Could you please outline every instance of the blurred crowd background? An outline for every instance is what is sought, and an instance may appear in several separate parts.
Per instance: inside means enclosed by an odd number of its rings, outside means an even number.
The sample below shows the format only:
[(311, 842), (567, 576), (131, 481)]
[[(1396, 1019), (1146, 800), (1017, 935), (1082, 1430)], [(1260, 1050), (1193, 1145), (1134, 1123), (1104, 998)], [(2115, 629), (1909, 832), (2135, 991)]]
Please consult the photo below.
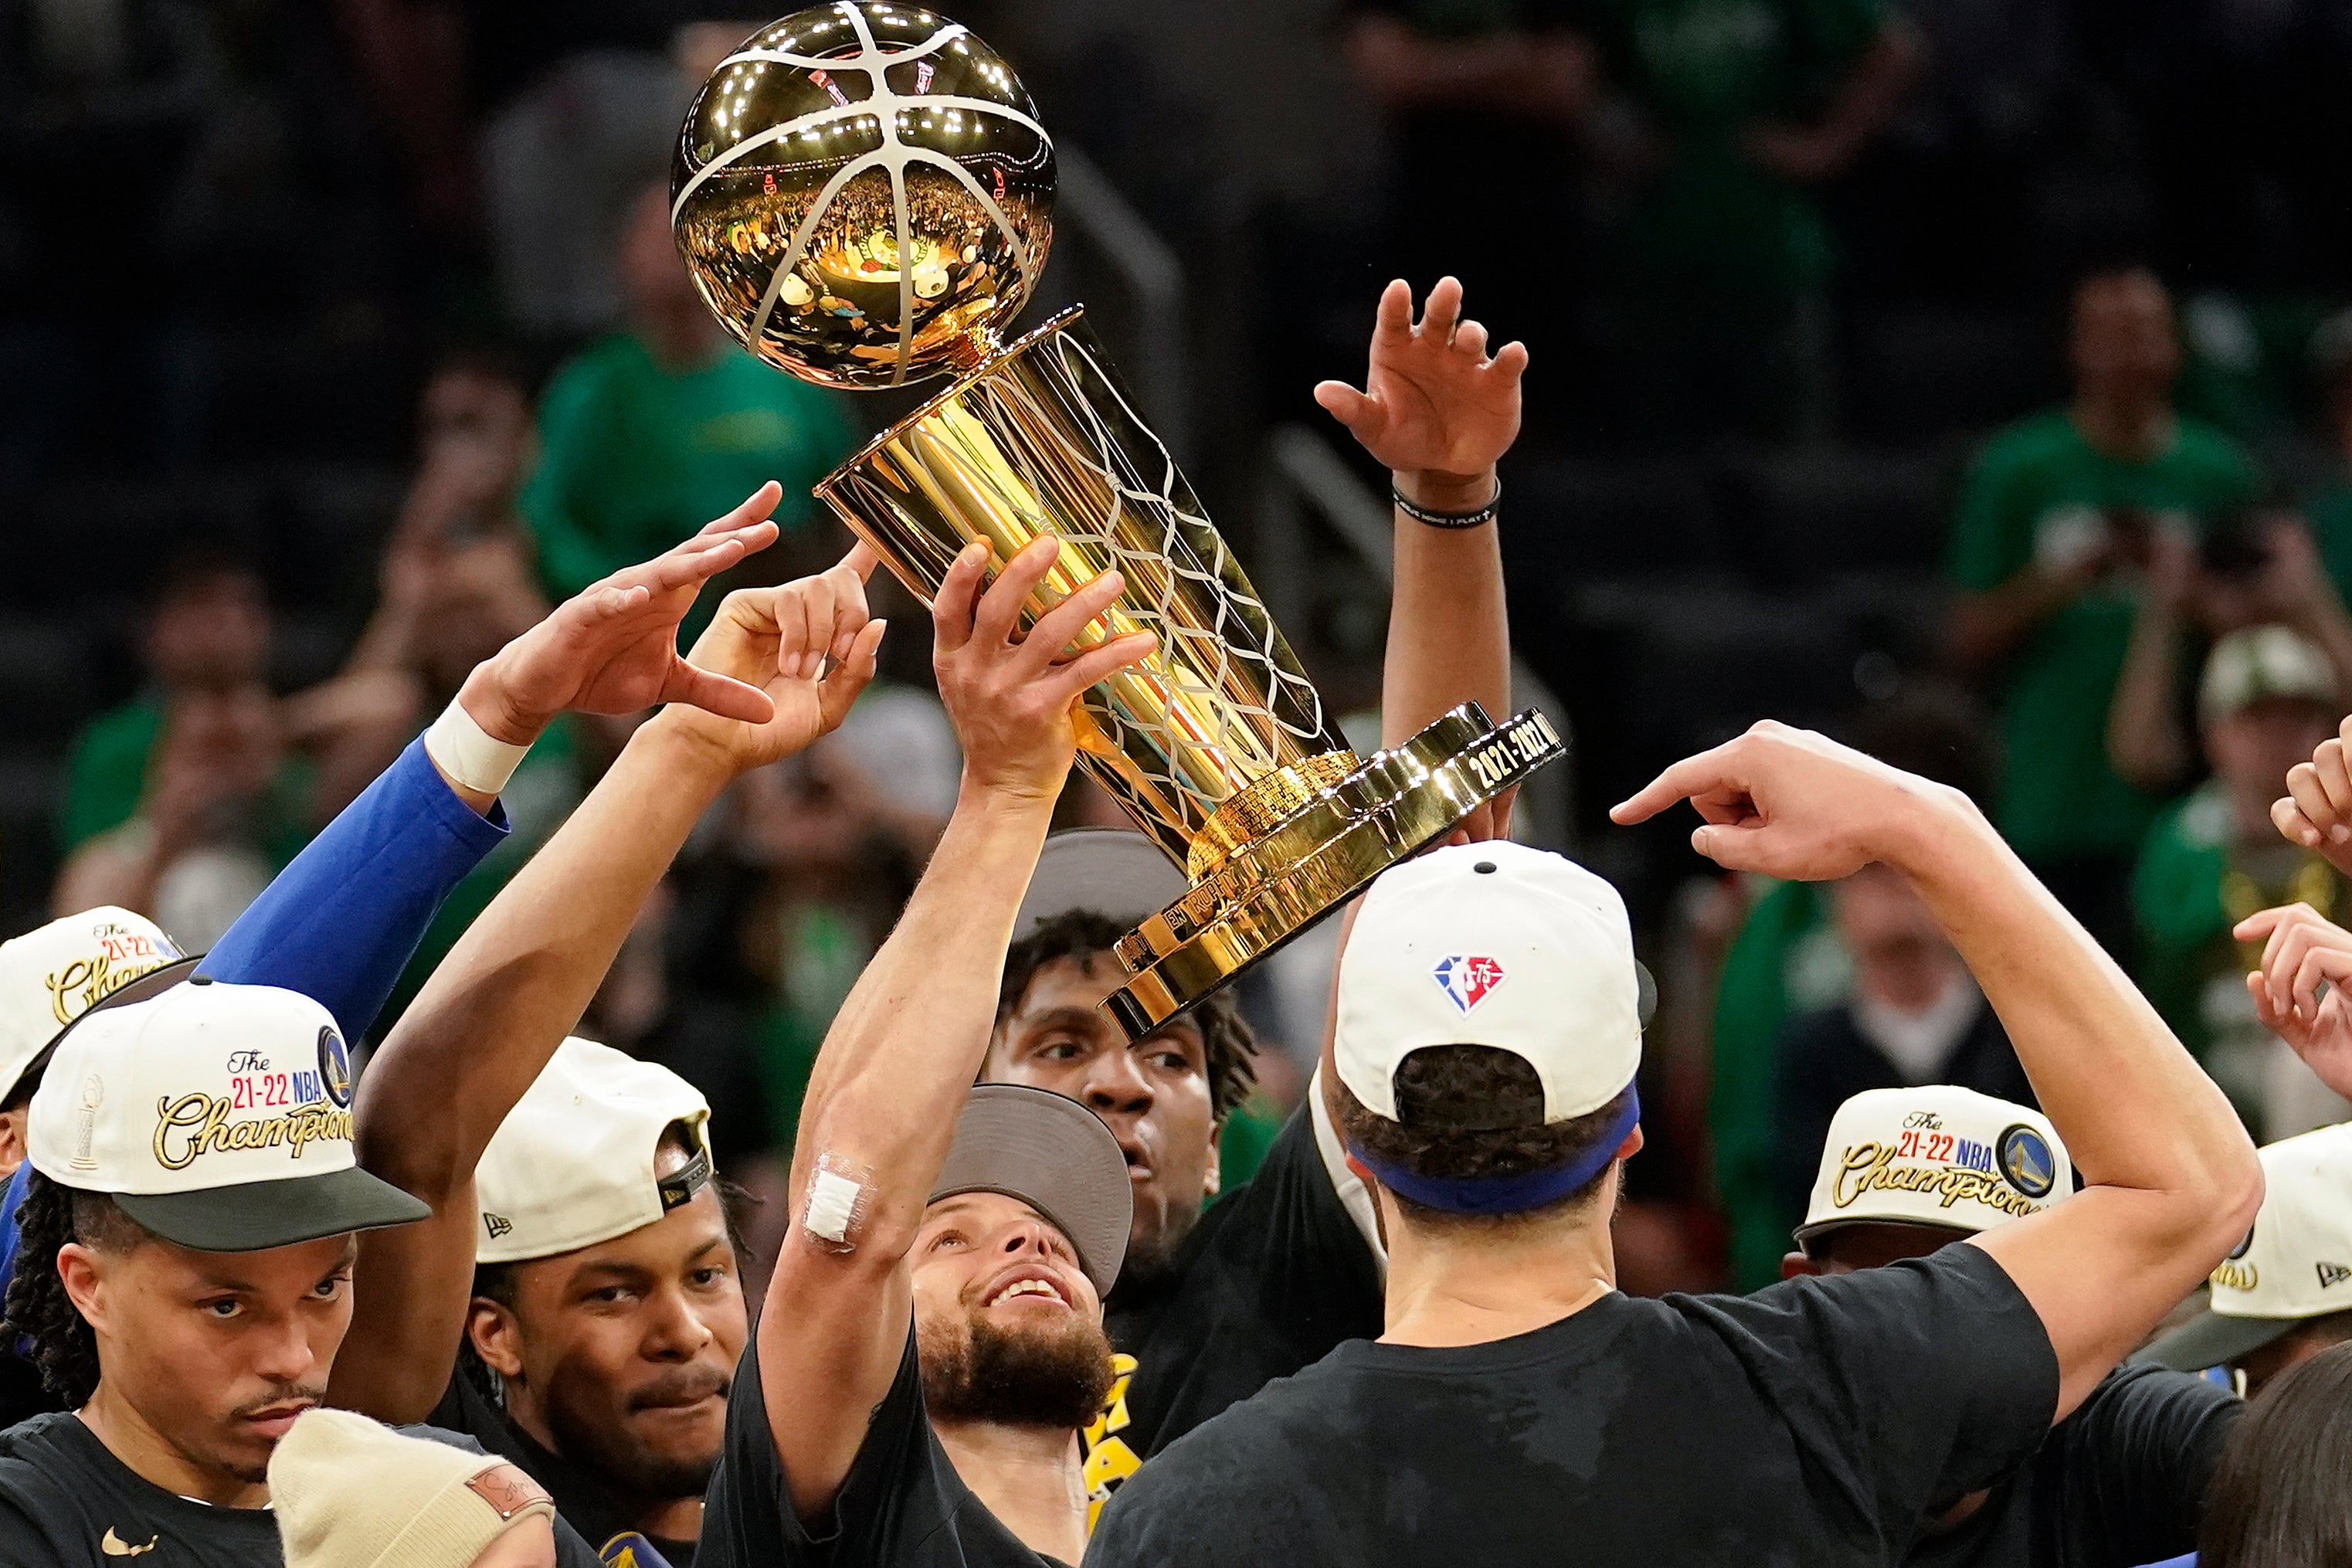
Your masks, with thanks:
[[(1045, 309), (1081, 297), (1332, 702), (1360, 719), (1375, 706), (1387, 595), (1383, 485), (1310, 402), (1318, 377), (1360, 375), (1373, 299), (1389, 277), (1465, 279), (1470, 313), (1532, 348), (1527, 431), (1506, 465), (1505, 542), (1525, 692), (1574, 731), (1575, 761), (1522, 805), (1522, 833), (1574, 850), (1623, 888), (1664, 996), (1644, 1067), (1649, 1139), (1619, 1231), (1628, 1286), (1757, 1285), (1775, 1278), (1832, 1108), (1858, 1089), (1933, 1080), (2028, 1096), (1999, 1025), (1906, 884), (1875, 871), (1827, 889), (1727, 880), (1689, 855), (1680, 822), (1620, 832), (1601, 814), (1662, 764), (1769, 715), (1815, 725), (1977, 795), (2017, 848), (2141, 982), (2265, 1140), (2352, 1115), (2253, 1022), (2231, 924), (2285, 898), (2346, 918), (2339, 878), (2270, 829), (2268, 801), (2346, 710), (2352, 668), (2352, 221), (2335, 153), (2352, 143), (2352, 7), (2305, 0), (972, 0), (951, 11), (1015, 63), (1058, 140), (1064, 184)], [(764, 15), (695, 0), (0, 0), (0, 928), (102, 901), (141, 908), (197, 950), (446, 703), (468, 668), (568, 593), (693, 531), (771, 477), (784, 484), (786, 542), (747, 569), (772, 581), (831, 559), (843, 540), (807, 487), (915, 397), (821, 394), (737, 353), (696, 301), (669, 241), (663, 193), (675, 130), (702, 76)], [(710, 1095), (720, 1161), (748, 1177), (789, 1143), (801, 1079), (833, 1009), (891, 921), (953, 803), (959, 759), (933, 698), (921, 616), (902, 604), (883, 684), (817, 752), (750, 779), (705, 825), (616, 966), (583, 1031), (677, 1068)], [(505, 797), (517, 832), (444, 912), (417, 976), (580, 797), (622, 731), (578, 722), (540, 744)], [(1323, 1028), (1313, 946), (1250, 981), (1265, 1088), (1227, 1134), (1230, 1180), (1299, 1091)], [(1070, 820), (1108, 819), (1100, 796), (1073, 789)]]

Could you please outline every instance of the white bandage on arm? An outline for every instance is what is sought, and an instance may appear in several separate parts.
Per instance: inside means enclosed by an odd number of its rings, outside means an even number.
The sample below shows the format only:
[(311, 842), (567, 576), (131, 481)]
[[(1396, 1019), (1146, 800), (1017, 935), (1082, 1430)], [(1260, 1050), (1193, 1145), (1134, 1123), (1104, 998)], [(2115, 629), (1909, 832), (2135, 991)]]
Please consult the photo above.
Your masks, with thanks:
[(802, 1226), (813, 1241), (828, 1250), (845, 1253), (854, 1249), (867, 1212), (867, 1169), (855, 1166), (829, 1152), (819, 1153), (816, 1171), (810, 1182), (803, 1210)]
[(463, 789), (495, 795), (503, 790), (530, 748), (501, 742), (491, 736), (467, 712), (459, 700), (453, 700), (425, 734), (425, 753), (447, 778)]

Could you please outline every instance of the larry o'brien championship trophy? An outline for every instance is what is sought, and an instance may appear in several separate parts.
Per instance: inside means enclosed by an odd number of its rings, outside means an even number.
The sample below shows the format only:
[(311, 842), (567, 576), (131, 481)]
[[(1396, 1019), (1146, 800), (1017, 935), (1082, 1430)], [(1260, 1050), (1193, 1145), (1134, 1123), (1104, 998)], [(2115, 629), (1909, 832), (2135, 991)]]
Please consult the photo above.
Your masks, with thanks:
[(1498, 726), (1475, 704), (1456, 708), (1400, 747), (1360, 760), (1341, 740), (1291, 650), (1075, 308), (1007, 345), (999, 337), (1031, 294), (1050, 247), (1055, 155), (1027, 94), (1003, 60), (962, 26), (880, 0), (845, 0), (793, 14), (751, 36), (713, 71), (683, 124), (672, 180), (674, 235), (701, 297), (736, 339), (768, 363), (824, 386), (879, 389), (952, 373), (950, 388), (880, 435), (815, 489), (912, 591), (929, 601), (961, 549), (977, 538), (992, 546), (992, 574), (1041, 531), (1061, 538), (1061, 557), (1024, 612), (1024, 628), (1093, 576), (1116, 567), (1126, 579), (1108, 635), (1156, 634), (1152, 657), (1087, 690), (1077, 720), (1083, 763), (1192, 879), (1191, 892), (1126, 936), (1116, 950), (1130, 978), (1105, 1005), (1132, 1039), (1192, 1005), (1565, 749), (1549, 721), (1533, 710)]

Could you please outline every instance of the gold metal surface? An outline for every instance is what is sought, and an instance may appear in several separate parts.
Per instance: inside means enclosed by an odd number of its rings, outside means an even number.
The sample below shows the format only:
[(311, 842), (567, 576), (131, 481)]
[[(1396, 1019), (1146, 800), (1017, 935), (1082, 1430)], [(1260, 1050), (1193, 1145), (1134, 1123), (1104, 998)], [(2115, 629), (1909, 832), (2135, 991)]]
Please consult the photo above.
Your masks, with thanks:
[(1403, 745), (1359, 762), (1328, 721), (1319, 697), (1164, 447), (1139, 416), (1076, 309), (1007, 348), (870, 443), (815, 489), (916, 594), (932, 597), (959, 552), (973, 539), (991, 544), (993, 572), (1041, 532), (1061, 539), (1060, 557), (1022, 613), (1023, 629), (1104, 570), (1120, 570), (1126, 589), (1107, 616), (1109, 637), (1150, 630), (1160, 645), (1150, 659), (1090, 689), (1079, 700), (1080, 762), (1196, 884), (1189, 895), (1123, 939), (1117, 951), (1132, 978), (1105, 1009), (1132, 1038), (1189, 1006), (1321, 917), (1385, 868), (1450, 830), (1464, 816), (1565, 750), (1548, 721), (1530, 711), (1497, 728), (1475, 705), (1454, 710)]
[(1318, 792), (1337, 784), (1361, 764), (1352, 750), (1324, 754), (1273, 772), (1223, 803), (1193, 837), (1186, 859), (1187, 875), (1197, 884), (1241, 847), (1256, 839), (1307, 805)]
[(1130, 1039), (1139, 1037), (1212, 993), (1359, 892), (1382, 871), (1444, 836), (1468, 813), (1565, 753), (1565, 743), (1544, 715), (1532, 709), (1497, 726), (1475, 704), (1464, 704), (1400, 746), (1378, 753), (1276, 829), (1240, 849), (1181, 900), (1149, 919), (1118, 943), (1116, 953), (1132, 978), (1106, 1000), (1103, 1009)]
[(686, 118), (672, 161), (673, 233), (699, 294), (729, 331), (761, 359), (806, 380), (836, 387), (890, 387), (971, 368), (988, 356), (1030, 295), (1050, 248), (1055, 172), (1053, 146), (1026, 92), (1001, 58), (964, 28), (925, 11), (867, 0), (846, 0), (794, 13), (752, 34), (713, 71)]
[(1125, 591), (1107, 618), (1112, 637), (1149, 630), (1160, 645), (1146, 661), (1089, 689), (1081, 700), (1079, 735), (1085, 765), (1178, 865), (1187, 865), (1195, 838), (1228, 801), (1285, 768), (1312, 779), (1307, 763), (1348, 748), (1326, 717), (1320, 698), (1164, 447), (1139, 418), (1076, 309), (1058, 316), (881, 435), (815, 489), (912, 590), (929, 599), (966, 542), (985, 539), (999, 567), (1043, 531), (1061, 538), (1061, 556), (1023, 614), (1023, 629), (1082, 584), (1113, 567), (1125, 574)]

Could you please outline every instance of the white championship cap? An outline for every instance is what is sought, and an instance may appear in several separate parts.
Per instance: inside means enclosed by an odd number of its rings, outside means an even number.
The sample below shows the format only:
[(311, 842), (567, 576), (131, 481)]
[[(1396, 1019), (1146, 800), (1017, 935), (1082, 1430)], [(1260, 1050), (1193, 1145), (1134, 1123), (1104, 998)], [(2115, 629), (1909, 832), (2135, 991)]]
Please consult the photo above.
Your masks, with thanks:
[(2352, 1123), (2322, 1129), (2269, 1144), (2259, 1151), (2267, 1185), (2263, 1202), (2248, 1237), (2210, 1273), (2208, 1309), (2151, 1344), (2141, 1358), (2186, 1372), (2232, 1363), (2309, 1319), (2352, 1310)]
[[(1614, 1125), (1566, 1166), (1482, 1179), (1438, 1179), (1353, 1150), (1388, 1189), (1424, 1206), (1473, 1215), (1526, 1212), (1569, 1195), (1603, 1173), (1639, 1121), (1638, 1098), (1631, 1091), (1639, 1066), (1650, 988), (1633, 955), (1629, 921), (1621, 898), (1607, 881), (1562, 857), (1503, 840), (1441, 848), (1383, 873), (1364, 898), (1340, 961), (1335, 1050), (1339, 1079), (1367, 1110), (1401, 1122), (1395, 1080), (1407, 1058), (1427, 1047), (1467, 1045), (1500, 1049), (1526, 1061), (1541, 1085), (1543, 1125), (1587, 1116), (1624, 1097)], [(1444, 1123), (1457, 1131), (1499, 1129), (1506, 1108), (1469, 1108)]]
[(349, 1053), (330, 1013), (312, 999), (276, 987), (215, 984), (198, 977), (149, 1000), (91, 1011), (62, 1038), (30, 1106), (29, 1162), (43, 1176), (70, 1188), (111, 1194), (131, 1220), (168, 1241), (200, 1251), (253, 1251), (427, 1217), (427, 1205), (356, 1167), (350, 1109), (354, 1081)]
[(145, 998), (184, 978), (194, 964), (162, 930), (140, 914), (105, 905), (58, 919), (0, 945), (0, 1105), (7, 1104), (60, 1033), (92, 1007), (111, 998), (121, 1004)]
[(1572, 1120), (1605, 1106), (1634, 1080), (1640, 1059), (1644, 999), (1626, 910), (1615, 889), (1594, 873), (1556, 854), (1500, 840), (1438, 849), (1382, 873), (1364, 898), (1340, 961), (1335, 1060), (1340, 1079), (1367, 1110), (1396, 1121), (1395, 1074), (1407, 1056), (1429, 1046), (1481, 1045), (1506, 1050), (1528, 1062), (1543, 1085), (1545, 1123)]
[[(658, 1221), (669, 1211), (690, 1202), (713, 1176), (707, 1131), (709, 1107), (701, 1092), (666, 1067), (641, 1061), (604, 1045), (574, 1037), (566, 1039), (500, 1125), (476, 1169), (477, 1263), (494, 1264), (545, 1258), (595, 1245)], [(673, 1122), (685, 1122), (694, 1142), (691, 1160), (671, 1174), (656, 1175), (656, 1152), (662, 1134)]]
[(2034, 1110), (1955, 1086), (1931, 1085), (1864, 1091), (1845, 1100), (1832, 1120), (1807, 1211), (1795, 1235), (1801, 1245), (1840, 1226), (1861, 1223), (1920, 1224), (1972, 1235), (2042, 1210), (2073, 1193), (2070, 1157), (2050, 1121)]
[(2336, 674), (2326, 654), (2315, 643), (2289, 626), (2272, 625), (2238, 629), (2219, 639), (2209, 655), (2199, 685), (2199, 715), (2206, 721), (2230, 717), (2260, 701), (2281, 699), (2308, 702), (2336, 710), (2339, 689)]

